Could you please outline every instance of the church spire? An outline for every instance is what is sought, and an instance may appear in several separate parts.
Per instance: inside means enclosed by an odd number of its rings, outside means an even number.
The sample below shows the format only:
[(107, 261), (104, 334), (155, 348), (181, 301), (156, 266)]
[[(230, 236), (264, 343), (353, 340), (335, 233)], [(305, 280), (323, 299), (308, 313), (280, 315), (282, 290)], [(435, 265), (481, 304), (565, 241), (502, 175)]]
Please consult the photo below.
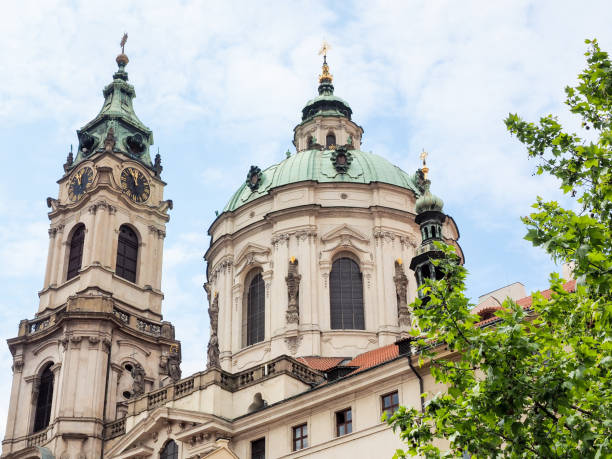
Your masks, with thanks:
[(328, 96), (333, 95), (334, 87), (332, 83), (333, 77), (329, 72), (329, 67), (326, 60), (327, 56), (327, 51), (332, 47), (325, 41), (324, 41), (318, 55), (323, 55), (322, 73), (319, 77), (319, 87), (318, 89), (319, 95), (326, 95)]
[(110, 153), (123, 154), (141, 163), (149, 168), (153, 167), (148, 148), (153, 144), (153, 134), (138, 118), (133, 107), (133, 100), (136, 96), (134, 88), (128, 81), (128, 73), (125, 69), (130, 59), (125, 53), (125, 46), (128, 36), (126, 32), (120, 42), (121, 52), (116, 58), (118, 69), (113, 75), (113, 80), (103, 89), (104, 102), (100, 111), (96, 117), (77, 132), (79, 143), (76, 157), (69, 170), (84, 160), (99, 152), (105, 151)]

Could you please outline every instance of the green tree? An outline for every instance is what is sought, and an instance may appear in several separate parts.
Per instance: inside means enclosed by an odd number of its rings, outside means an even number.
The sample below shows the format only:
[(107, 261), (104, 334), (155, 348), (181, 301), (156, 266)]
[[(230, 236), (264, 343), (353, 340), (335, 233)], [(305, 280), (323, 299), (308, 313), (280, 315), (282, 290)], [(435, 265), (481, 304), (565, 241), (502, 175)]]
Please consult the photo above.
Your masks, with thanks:
[[(551, 274), (552, 298), (548, 300), (539, 295), (534, 295), (532, 307), (527, 311), (511, 301), (506, 301), (493, 327), (478, 326), (479, 317), (470, 313), (472, 306), (464, 295), (466, 273), (452, 247), (440, 245), (447, 257), (437, 262), (444, 278), (437, 281), (427, 280), (422, 289), (430, 299), (425, 308), (419, 300), (412, 305), (416, 322), (415, 339), (420, 365), (429, 366), (436, 381), (448, 385), (448, 391), (433, 396), (423, 411), (402, 407), (387, 420), (407, 444), (406, 451), (397, 451), (395, 457), (419, 454), (426, 457), (455, 457), (470, 453), (476, 457), (612, 457), (612, 292), (612, 65), (607, 53), (602, 51), (596, 41), (587, 40), (587, 67), (579, 76), (578, 86), (566, 88), (566, 103), (572, 113), (581, 117), (588, 140), (565, 132), (555, 116), (542, 117), (537, 124), (527, 122), (511, 113), (505, 121), (508, 130), (526, 146), (530, 157), (538, 161), (537, 174), (549, 173), (560, 180), (562, 190), (576, 201), (576, 211), (565, 209), (557, 203), (538, 198), (529, 217), (523, 219), (528, 229), (526, 239), (545, 250), (557, 261), (574, 263), (577, 288), (567, 292), (559, 275)], [(437, 438), (447, 442), (444, 451), (434, 445)]]

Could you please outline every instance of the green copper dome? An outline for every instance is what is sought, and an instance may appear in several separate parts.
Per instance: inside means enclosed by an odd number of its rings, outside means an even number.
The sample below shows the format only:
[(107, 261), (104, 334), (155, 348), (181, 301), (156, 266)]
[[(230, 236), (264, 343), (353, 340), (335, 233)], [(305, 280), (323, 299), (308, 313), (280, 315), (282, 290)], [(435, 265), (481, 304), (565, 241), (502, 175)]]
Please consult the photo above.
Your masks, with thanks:
[(339, 172), (340, 166), (335, 165), (333, 158), (339, 154), (333, 150), (305, 150), (292, 155), (281, 162), (268, 168), (257, 175), (250, 173), (247, 181), (237, 190), (224, 208), (224, 212), (231, 212), (248, 203), (268, 194), (271, 190), (288, 184), (306, 181), (312, 181), (322, 183), (358, 183), (365, 184), (379, 182), (398, 186), (412, 191), (418, 196), (421, 192), (417, 185), (417, 176), (408, 174), (378, 155), (357, 150), (350, 150), (345, 153), (350, 157), (346, 172)]
[(429, 185), (427, 185), (425, 192), (417, 199), (415, 207), (416, 213), (420, 214), (427, 211), (436, 211), (441, 212), (444, 204), (442, 199), (432, 194), (429, 189)]
[(100, 111), (94, 119), (77, 131), (79, 146), (74, 161), (69, 160), (65, 166), (66, 172), (99, 151), (105, 151), (113, 153), (121, 153), (155, 170), (157, 174), (162, 171), (158, 164), (153, 164), (151, 160), (149, 150), (153, 142), (153, 133), (140, 120), (135, 113), (132, 102), (135, 95), (134, 87), (128, 83), (128, 75), (125, 68), (130, 59), (123, 53), (116, 58), (118, 70), (113, 76), (113, 80), (103, 89), (104, 102)]

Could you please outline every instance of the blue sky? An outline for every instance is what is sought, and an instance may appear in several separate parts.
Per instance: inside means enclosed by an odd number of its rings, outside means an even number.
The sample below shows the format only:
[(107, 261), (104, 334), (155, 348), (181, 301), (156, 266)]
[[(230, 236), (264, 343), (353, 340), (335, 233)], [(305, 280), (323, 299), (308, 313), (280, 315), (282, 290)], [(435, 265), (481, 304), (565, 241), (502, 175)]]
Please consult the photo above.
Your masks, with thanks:
[[(563, 86), (573, 83), (584, 62), (584, 38), (597, 37), (604, 49), (612, 50), (611, 7), (609, 1), (487, 1), (241, 2), (157, 1), (139, 2), (15, 1), (2, 5), (0, 60), (5, 65), (0, 77), (0, 196), (0, 278), (3, 294), (0, 299), (0, 337), (15, 337), (20, 319), (31, 318), (37, 309), (37, 292), (42, 286), (48, 239), (45, 197), (57, 195), (57, 184), (70, 144), (77, 144), (75, 130), (93, 118), (102, 106), (102, 89), (111, 79), (122, 33), (128, 31), (129, 78), (138, 93), (134, 105), (139, 118), (152, 129), (163, 160), (166, 197), (175, 201), (165, 243), (163, 286), (165, 318), (175, 324), (183, 346), (183, 375), (203, 369), (208, 328), (204, 290), (205, 265), (202, 257), (208, 245), (207, 228), (245, 177), (251, 163), (264, 168), (283, 159), (305, 102), (315, 95), (321, 62), (317, 52), (324, 38), (333, 45), (328, 58), (337, 94), (352, 105), (355, 121), (365, 128), (362, 149), (378, 153), (409, 172), (418, 168), (420, 150), (428, 150), (432, 190), (446, 201), (445, 210), (457, 221), (469, 271), (468, 292), (472, 298), (514, 281), (523, 282), (529, 291), (546, 287), (548, 273), (557, 269), (547, 256), (521, 239), (525, 231), (519, 219), (538, 195), (551, 199), (559, 198), (554, 180), (533, 176), (534, 166), (520, 143), (508, 135), (502, 120), (511, 111), (531, 120), (553, 112), (574, 131), (581, 128), (563, 109)], [(11, 358), (7, 347), (0, 346), (0, 391), (10, 393)], [(4, 430), (8, 399), (0, 399), (0, 430)]]

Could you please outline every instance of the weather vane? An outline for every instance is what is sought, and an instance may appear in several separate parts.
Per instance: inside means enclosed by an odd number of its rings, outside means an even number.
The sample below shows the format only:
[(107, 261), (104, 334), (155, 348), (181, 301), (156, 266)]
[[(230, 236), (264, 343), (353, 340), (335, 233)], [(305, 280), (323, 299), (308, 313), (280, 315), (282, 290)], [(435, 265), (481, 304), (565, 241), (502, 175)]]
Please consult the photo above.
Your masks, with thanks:
[(124, 48), (128, 38), (128, 34), (126, 33), (125, 32), (122, 38), (120, 43), (122, 50), (122, 54), (124, 54)]

